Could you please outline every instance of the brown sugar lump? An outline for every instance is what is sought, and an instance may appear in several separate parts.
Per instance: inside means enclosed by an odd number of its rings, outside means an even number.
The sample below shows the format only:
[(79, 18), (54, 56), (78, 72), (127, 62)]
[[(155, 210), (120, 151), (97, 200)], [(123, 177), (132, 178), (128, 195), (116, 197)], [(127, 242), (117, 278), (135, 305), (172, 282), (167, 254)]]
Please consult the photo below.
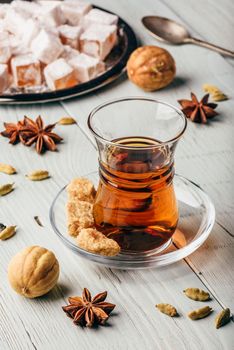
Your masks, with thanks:
[(0, 64), (0, 93), (1, 93), (8, 87), (9, 83), (8, 66), (5, 64)]
[(11, 68), (13, 76), (14, 85), (19, 87), (32, 86), (36, 86), (41, 84), (41, 71), (40, 62), (30, 54), (26, 54), (28, 55), (22, 55), (14, 57), (11, 61)]
[(68, 45), (77, 50), (79, 49), (79, 39), (82, 32), (82, 27), (80, 26), (75, 26), (65, 25), (61, 25), (63, 26), (59, 26), (58, 29), (61, 40), (64, 45)]
[(44, 70), (44, 74), (48, 87), (52, 90), (56, 90), (68, 88), (78, 84), (78, 82), (74, 69), (68, 64), (66, 62), (63, 58), (61, 58), (47, 65), (45, 69)]
[(86, 201), (92, 203), (93, 203), (96, 193), (93, 183), (89, 180), (85, 178), (74, 178), (67, 187), (67, 192), (70, 200), (77, 200)]
[(89, 203), (89, 202), (77, 200), (78, 201), (69, 201), (66, 208), (67, 210), (67, 221), (68, 233), (72, 236), (77, 236), (81, 230), (81, 229), (93, 227), (94, 223), (93, 212), (93, 204)]
[(101, 59), (99, 60), (104, 60), (113, 48), (117, 41), (117, 25), (108, 25), (96, 24), (89, 27), (81, 34), (80, 41), (80, 51), (89, 55)]
[(98, 254), (106, 256), (116, 256), (120, 251), (120, 247), (117, 242), (112, 239), (107, 238), (104, 234), (98, 231), (94, 228), (90, 228), (88, 229), (82, 229), (77, 237), (77, 244), (79, 247), (92, 253)]

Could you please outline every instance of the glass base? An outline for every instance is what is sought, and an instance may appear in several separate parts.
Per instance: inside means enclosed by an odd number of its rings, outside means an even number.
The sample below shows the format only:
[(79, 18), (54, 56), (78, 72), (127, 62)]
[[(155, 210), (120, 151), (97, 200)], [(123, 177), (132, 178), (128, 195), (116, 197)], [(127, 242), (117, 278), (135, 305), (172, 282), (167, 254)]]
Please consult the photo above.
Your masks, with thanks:
[[(202, 245), (209, 235), (215, 222), (215, 210), (213, 205), (207, 194), (197, 185), (185, 178), (175, 175), (174, 180), (174, 186), (180, 214), (177, 228), (171, 239), (160, 247), (149, 251), (132, 253), (122, 251), (120, 254), (114, 257), (109, 257), (91, 253), (80, 248), (75, 244), (75, 240), (67, 234), (65, 205), (67, 201), (66, 187), (62, 188), (54, 199), (50, 209), (50, 220), (54, 231), (66, 246), (78, 255), (92, 262), (112, 268), (127, 269), (136, 269), (158, 267), (170, 264), (185, 258), (196, 250)], [(98, 182), (98, 172), (82, 175), (90, 180), (96, 185)]]
[(132, 257), (136, 257), (137, 255), (138, 259), (140, 257), (144, 258), (144, 257), (147, 253), (147, 256), (153, 255), (162, 252), (170, 246), (172, 242), (172, 239), (170, 239), (165, 243), (160, 246), (160, 247), (149, 250), (143, 252), (139, 251), (129, 251), (121, 250), (120, 255), (129, 256), (129, 258)]

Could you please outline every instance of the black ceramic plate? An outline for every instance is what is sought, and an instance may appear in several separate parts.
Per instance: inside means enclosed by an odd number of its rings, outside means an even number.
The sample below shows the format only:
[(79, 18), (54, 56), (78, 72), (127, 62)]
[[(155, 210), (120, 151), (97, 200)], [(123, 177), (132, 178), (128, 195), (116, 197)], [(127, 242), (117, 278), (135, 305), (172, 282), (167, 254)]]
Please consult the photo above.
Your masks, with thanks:
[[(70, 88), (53, 91), (38, 92), (22, 91), (13, 91), (10, 93), (0, 95), (0, 104), (22, 104), (48, 102), (62, 100), (82, 95), (94, 90), (99, 89), (118, 78), (125, 70), (127, 61), (130, 55), (137, 47), (137, 39), (132, 29), (123, 19), (119, 18), (118, 25), (118, 35), (119, 41), (116, 47), (111, 52), (105, 61), (107, 68), (105, 72), (97, 77), (85, 83), (80, 84)], [(99, 7), (95, 7), (110, 13), (111, 12)]]

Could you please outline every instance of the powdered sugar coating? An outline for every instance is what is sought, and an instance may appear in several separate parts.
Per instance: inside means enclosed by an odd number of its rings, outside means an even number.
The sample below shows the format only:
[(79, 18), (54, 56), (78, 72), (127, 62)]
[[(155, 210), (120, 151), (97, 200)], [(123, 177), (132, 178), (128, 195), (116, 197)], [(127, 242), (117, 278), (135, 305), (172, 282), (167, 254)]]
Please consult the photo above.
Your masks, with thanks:
[(51, 90), (56, 90), (60, 88), (66, 88), (71, 87), (77, 84), (78, 82), (73, 68), (69, 65), (66, 62), (63, 58), (61, 58), (51, 63), (44, 69), (44, 73), (47, 84)]
[[(34, 65), (29, 65), (30, 69), (24, 70), (24, 79), (28, 81), (24, 84), (20, 78), (20, 85), (16, 72), (16, 68), (8, 73), (11, 83), (7, 89), (7, 93), (22, 92), (30, 92), (30, 87), (34, 91), (41, 92), (52, 90), (67, 88), (93, 79), (105, 70), (105, 64), (102, 62), (112, 49), (117, 39), (116, 32), (116, 27), (108, 24), (117, 23), (118, 17), (99, 10), (93, 9), (90, 3), (78, 0), (38, 0), (34, 2), (30, 2), (19, 0), (14, 0), (9, 4), (0, 4), (0, 64), (8, 64), (8, 67), (14, 67), (16, 62), (15, 57), (28, 56), (34, 57), (38, 62)], [(66, 60), (66, 71), (70, 71), (67, 77), (65, 74), (58, 83), (56, 76), (51, 78), (51, 68), (46, 69), (47, 66), (60, 59)], [(84, 18), (88, 15), (91, 10), (91, 14), (88, 18), (96, 24), (93, 27), (88, 24), (84, 25)], [(80, 39), (84, 32), (86, 32), (83, 41)], [(46, 82), (43, 75), (47, 75)], [(60, 68), (65, 66), (62, 62)], [(82, 54), (78, 60), (81, 50)], [(41, 70), (40, 75), (36, 73)], [(34, 85), (39, 83), (39, 80), (41, 85)], [(35, 79), (32, 78), (35, 73)]]
[(87, 28), (88, 27), (91, 25), (99, 24), (110, 25), (117, 25), (118, 21), (118, 16), (111, 14), (101, 10), (95, 8), (95, 9), (90, 10), (88, 14), (84, 16), (83, 21), (83, 26)]
[(96, 24), (98, 25), (93, 25), (89, 27), (81, 34), (80, 41), (80, 50), (85, 53), (98, 58), (103, 61), (110, 52), (114, 46), (117, 40), (117, 27), (114, 25), (106, 25)]
[(79, 49), (79, 39), (81, 34), (83, 30), (81, 26), (73, 26), (67, 25), (63, 25), (59, 27), (58, 28), (58, 29), (62, 43), (65, 45), (68, 45), (73, 48), (77, 50)]
[(40, 62), (32, 55), (20, 55), (22, 56), (17, 56), (12, 59), (11, 62), (11, 67), (15, 86), (25, 86), (34, 85), (36, 86), (41, 84), (41, 71)]
[(100, 61), (97, 58), (89, 56), (83, 53), (80, 54), (80, 55), (69, 60), (69, 63), (75, 70), (78, 80), (83, 83), (88, 81), (92, 79), (96, 76), (101, 73), (105, 70), (105, 66), (104, 62)]
[(46, 64), (48, 64), (54, 61), (60, 56), (63, 51), (63, 46), (61, 42), (58, 37), (49, 31), (44, 29), (43, 28), (32, 42), (31, 47), (31, 49), (32, 53), (42, 62)]

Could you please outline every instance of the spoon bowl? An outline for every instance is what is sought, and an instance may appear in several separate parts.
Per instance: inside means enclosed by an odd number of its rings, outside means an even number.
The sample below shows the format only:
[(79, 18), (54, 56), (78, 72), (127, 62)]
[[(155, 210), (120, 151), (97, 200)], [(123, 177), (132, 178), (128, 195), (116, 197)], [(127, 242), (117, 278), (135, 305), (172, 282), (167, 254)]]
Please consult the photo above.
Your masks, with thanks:
[(142, 22), (144, 26), (149, 32), (153, 37), (160, 41), (176, 45), (191, 43), (213, 50), (222, 54), (230, 57), (234, 57), (234, 52), (218, 46), (196, 38), (190, 36), (190, 35), (186, 28), (182, 25), (172, 20), (163, 17), (155, 16), (146, 16), (142, 18)]
[(158, 40), (173, 44), (181, 44), (185, 42), (190, 36), (189, 32), (180, 24), (172, 20), (163, 17), (155, 16), (146, 16), (142, 18), (142, 22), (145, 27), (150, 33), (152, 35)]

